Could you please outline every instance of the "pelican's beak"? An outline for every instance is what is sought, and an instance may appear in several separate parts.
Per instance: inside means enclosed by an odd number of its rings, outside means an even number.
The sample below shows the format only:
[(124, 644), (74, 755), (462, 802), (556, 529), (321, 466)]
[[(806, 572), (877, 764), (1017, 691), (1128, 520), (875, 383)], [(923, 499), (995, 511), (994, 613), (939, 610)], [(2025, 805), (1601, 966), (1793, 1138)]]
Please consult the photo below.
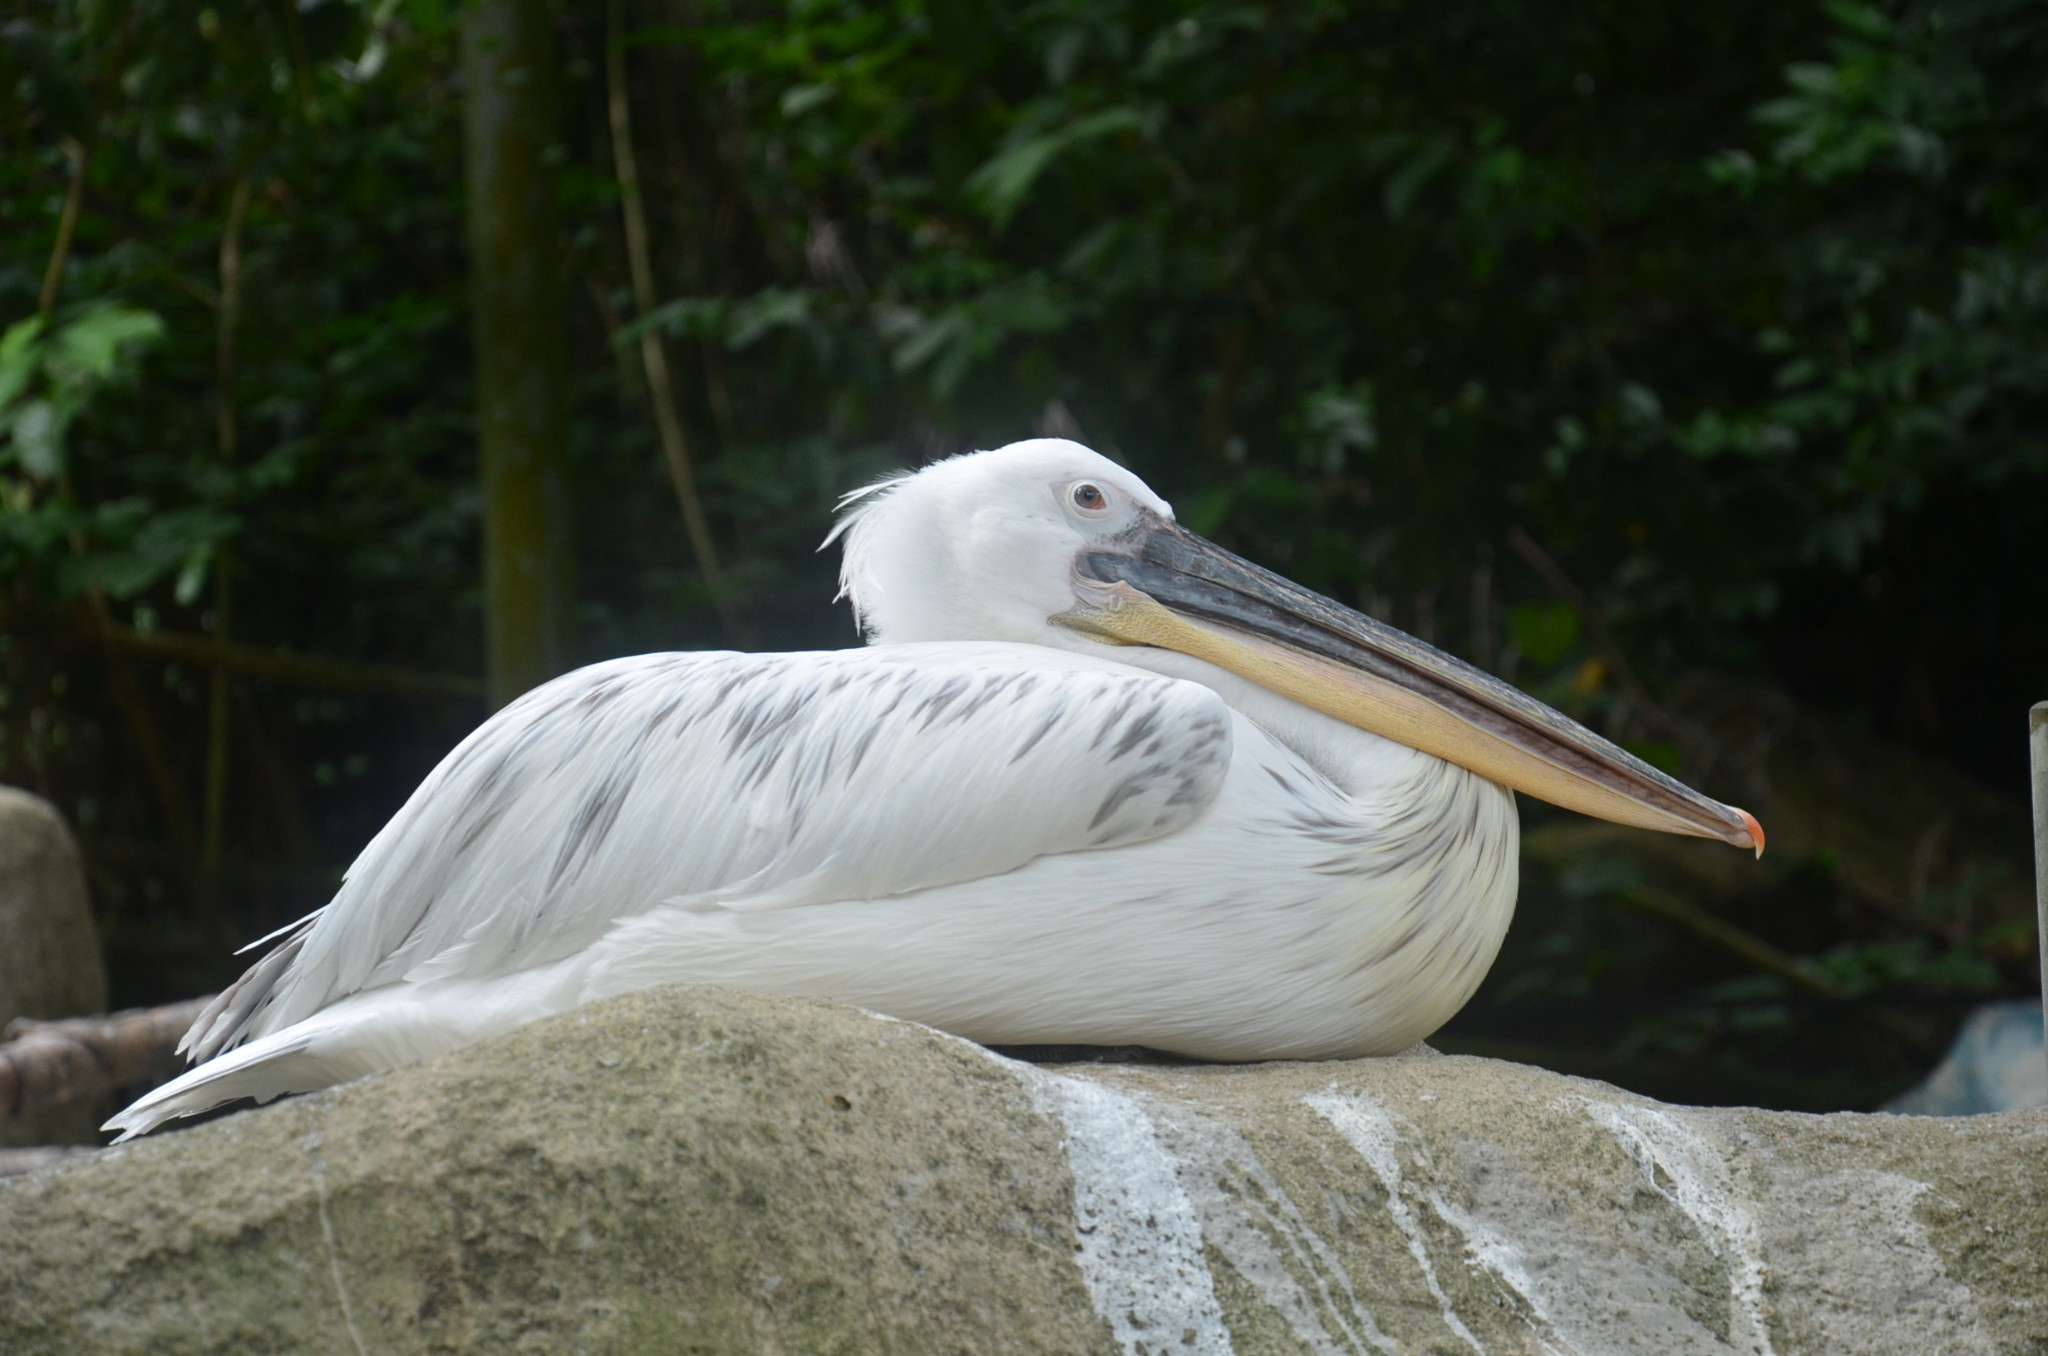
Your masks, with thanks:
[(1611, 821), (1672, 833), (1713, 838), (1762, 854), (1764, 830), (1748, 812), (1709, 799), (1499, 679), (1407, 635), (1243, 560), (1173, 523), (1149, 518), (1103, 550), (1081, 555), (1076, 570), (1088, 601), (1053, 620), (1102, 641), (1171, 649), (1205, 660), (1340, 720), (1449, 761), (1503, 785), (1558, 805)]

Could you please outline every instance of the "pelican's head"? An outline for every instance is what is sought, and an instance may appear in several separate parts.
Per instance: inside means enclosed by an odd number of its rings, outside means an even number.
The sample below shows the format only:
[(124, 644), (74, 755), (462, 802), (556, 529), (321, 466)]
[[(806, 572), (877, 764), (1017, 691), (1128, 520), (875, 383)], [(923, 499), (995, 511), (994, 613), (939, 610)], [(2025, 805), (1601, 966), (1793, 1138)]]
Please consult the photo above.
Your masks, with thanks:
[(1177, 525), (1169, 506), (1132, 473), (1067, 439), (1036, 439), (940, 462), (849, 495), (830, 540), (846, 538), (841, 584), (865, 633), (876, 643), (946, 640), (997, 640), (1058, 646), (1147, 646), (1192, 655), (1320, 712), (1465, 767), (1503, 785), (1600, 818), (1762, 850), (1764, 831), (1748, 812), (1713, 801), (1500, 680), (1397, 630), (1251, 564)]
[(954, 457), (847, 495), (833, 538), (845, 537), (841, 585), (865, 634), (876, 643), (979, 639), (1053, 644), (1057, 617), (1079, 602), (1077, 563), (1088, 552), (1110, 548), (1118, 538), (1143, 522), (1173, 522), (1172, 509), (1132, 473), (1078, 443), (1049, 437)]

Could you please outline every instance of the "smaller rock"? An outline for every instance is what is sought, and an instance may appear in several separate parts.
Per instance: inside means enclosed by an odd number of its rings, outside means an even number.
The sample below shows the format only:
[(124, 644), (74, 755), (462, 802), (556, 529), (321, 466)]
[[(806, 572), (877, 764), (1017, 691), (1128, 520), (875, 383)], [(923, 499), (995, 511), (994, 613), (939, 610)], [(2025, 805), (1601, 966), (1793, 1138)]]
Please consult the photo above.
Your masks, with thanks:
[[(104, 1012), (107, 1001), (106, 979), (77, 846), (57, 809), (41, 798), (17, 788), (0, 787), (0, 1028), (17, 1017), (48, 1019)], [(60, 1143), (96, 1143), (101, 1108), (96, 1104), (60, 1108), (19, 1118), (0, 1119), (0, 1146)]]
[(2048, 1047), (2044, 1047), (2042, 1007), (2034, 1000), (2014, 1000), (1979, 1006), (1965, 1022), (1946, 1056), (1923, 1082), (1883, 1106), (1883, 1110), (1899, 1114), (1942, 1116), (1973, 1115), (2048, 1106)]

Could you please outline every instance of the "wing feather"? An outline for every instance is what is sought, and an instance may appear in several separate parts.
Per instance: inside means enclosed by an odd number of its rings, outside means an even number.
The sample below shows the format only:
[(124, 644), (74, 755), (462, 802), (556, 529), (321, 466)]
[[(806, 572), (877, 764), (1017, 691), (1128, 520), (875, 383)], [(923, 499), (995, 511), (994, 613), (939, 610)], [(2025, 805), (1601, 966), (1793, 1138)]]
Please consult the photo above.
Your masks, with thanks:
[(193, 1042), (196, 1059), (290, 1025), (346, 994), (398, 981), (508, 973), (557, 960), (595, 943), (615, 921), (670, 903), (698, 909), (758, 909), (873, 898), (1002, 873), (1045, 855), (1133, 843), (1175, 832), (1214, 800), (1231, 758), (1231, 719), (1222, 700), (1204, 687), (1101, 661), (1018, 644), (941, 644), (799, 654), (684, 653), (641, 656), (588, 667), (537, 689), (497, 714), (453, 751), (359, 856), (332, 902), (253, 968)]

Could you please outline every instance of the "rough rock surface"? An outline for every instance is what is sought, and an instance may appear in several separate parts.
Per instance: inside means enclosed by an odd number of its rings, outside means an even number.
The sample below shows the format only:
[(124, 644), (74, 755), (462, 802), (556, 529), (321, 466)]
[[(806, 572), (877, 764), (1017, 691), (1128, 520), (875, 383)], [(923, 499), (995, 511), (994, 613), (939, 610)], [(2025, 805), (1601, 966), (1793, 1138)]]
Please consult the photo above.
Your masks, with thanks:
[(2048, 1352), (2048, 1111), (1960, 1120), (1676, 1108), (1524, 1066), (1422, 1053), (1388, 1060), (1257, 1066), (1024, 1066), (926, 1029), (819, 1002), (677, 988), (634, 996), (546, 1021), (447, 1058), (0, 1183), (0, 1349), (10, 1353), (229, 1352), (1323, 1352), (1844, 1353)]
[[(103, 1012), (107, 1001), (106, 979), (77, 847), (61, 816), (46, 800), (20, 789), (0, 787), (0, 1029), (17, 1017), (57, 1018)], [(18, 1119), (0, 1120), (0, 1146), (96, 1141), (94, 1130), (103, 1108), (94, 1105), (54, 1109)]]

